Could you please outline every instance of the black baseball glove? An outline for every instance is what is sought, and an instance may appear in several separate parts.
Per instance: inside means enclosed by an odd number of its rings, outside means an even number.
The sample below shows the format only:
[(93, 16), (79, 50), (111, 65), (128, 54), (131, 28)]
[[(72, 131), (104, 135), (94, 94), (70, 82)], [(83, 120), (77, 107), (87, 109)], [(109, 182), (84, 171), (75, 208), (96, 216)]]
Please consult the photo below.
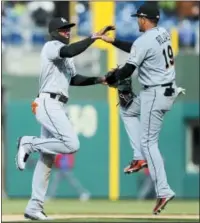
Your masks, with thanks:
[(130, 106), (132, 102), (134, 97), (136, 97), (136, 96), (132, 89), (132, 81), (131, 77), (127, 78), (123, 80), (118, 80), (116, 74), (116, 73), (119, 69), (119, 65), (118, 67), (110, 71), (105, 75), (106, 81), (109, 87), (112, 87), (117, 88), (118, 92), (119, 103), (121, 107), (126, 109)]
[(133, 100), (136, 96), (132, 89), (132, 81), (131, 77), (130, 77), (118, 82), (118, 86), (117, 87), (118, 89), (118, 93), (119, 103), (121, 107), (127, 109), (131, 104)]
[(115, 87), (116, 89), (119, 84), (119, 80), (117, 78), (116, 74), (119, 69), (119, 65), (117, 68), (113, 69), (106, 74), (105, 76), (106, 80), (105, 80), (110, 87)]

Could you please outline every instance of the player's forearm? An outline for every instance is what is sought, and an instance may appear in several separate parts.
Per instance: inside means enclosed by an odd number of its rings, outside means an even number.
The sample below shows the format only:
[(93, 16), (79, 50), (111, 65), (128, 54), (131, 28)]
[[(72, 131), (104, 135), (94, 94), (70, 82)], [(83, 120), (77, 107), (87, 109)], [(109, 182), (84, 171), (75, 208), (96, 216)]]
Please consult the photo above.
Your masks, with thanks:
[(136, 67), (134, 65), (127, 63), (123, 66), (123, 67), (119, 69), (112, 75), (106, 78), (106, 82), (107, 80), (109, 84), (110, 81), (110, 83), (114, 83), (118, 81), (119, 80), (123, 80), (131, 76), (134, 71), (135, 71)]
[(133, 64), (127, 63), (123, 66), (123, 67), (116, 72), (116, 75), (119, 80), (123, 80), (131, 76), (135, 70), (136, 68)]
[(113, 43), (111, 44), (118, 48), (128, 53), (130, 53), (131, 49), (133, 43), (129, 42), (127, 42), (115, 39)]
[(84, 51), (93, 43), (94, 43), (95, 39), (93, 39), (90, 37), (89, 37), (85, 39), (75, 43), (73, 43), (69, 45), (67, 45), (61, 48), (60, 53), (60, 57), (65, 58), (70, 58), (75, 56), (78, 55)]
[(70, 85), (75, 86), (87, 86), (92, 85), (99, 84), (103, 82), (102, 77), (91, 77), (83, 76), (78, 74), (72, 78), (70, 84)]

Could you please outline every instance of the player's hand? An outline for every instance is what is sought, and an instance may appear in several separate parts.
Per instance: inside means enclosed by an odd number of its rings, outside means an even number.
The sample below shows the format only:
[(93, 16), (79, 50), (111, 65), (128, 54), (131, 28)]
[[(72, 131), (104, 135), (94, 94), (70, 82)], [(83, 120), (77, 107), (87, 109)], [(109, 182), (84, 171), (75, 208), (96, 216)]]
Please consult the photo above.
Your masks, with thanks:
[(107, 85), (106, 78), (105, 76), (101, 76), (103, 77), (98, 77), (96, 83), (99, 84)]
[(109, 87), (113, 87), (116, 88), (117, 86), (118, 80), (116, 74), (118, 72), (119, 66), (118, 67), (113, 69), (108, 72), (107, 73), (105, 76), (105, 81)]
[(100, 39), (104, 41), (105, 42), (109, 43), (113, 43), (114, 42), (114, 38), (107, 35), (102, 35)]
[(108, 25), (110, 26), (106, 26), (104, 27), (95, 34), (98, 36), (100, 36), (105, 34), (110, 31), (115, 30), (115, 27), (112, 25)]
[(102, 39), (102, 36), (106, 34), (108, 32), (112, 30), (115, 30), (115, 27), (110, 25), (111, 26), (106, 26), (99, 31), (95, 33), (94, 32), (91, 38), (97, 40), (98, 39)]
[(108, 84), (106, 81), (106, 76), (104, 76), (103, 75), (101, 84), (105, 85), (109, 85)]

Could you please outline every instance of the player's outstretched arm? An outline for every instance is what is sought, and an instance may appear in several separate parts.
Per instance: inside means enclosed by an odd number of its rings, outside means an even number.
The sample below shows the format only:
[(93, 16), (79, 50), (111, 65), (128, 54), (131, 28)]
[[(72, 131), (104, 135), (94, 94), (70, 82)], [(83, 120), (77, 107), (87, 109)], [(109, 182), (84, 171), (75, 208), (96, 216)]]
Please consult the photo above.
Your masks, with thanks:
[(102, 35), (101, 38), (103, 41), (109, 43), (118, 48), (128, 53), (132, 52), (131, 51), (131, 48), (133, 43), (119, 40), (115, 38), (107, 36), (108, 35)]
[(105, 79), (104, 75), (103, 77), (89, 77), (78, 74), (77, 74), (73, 77), (72, 78), (70, 84), (72, 86), (86, 86), (98, 84), (104, 84), (105, 80)]
[(133, 43), (131, 42), (127, 42), (115, 39), (113, 40), (115, 41), (111, 44), (118, 48), (128, 53), (132, 52), (131, 51), (131, 48)]
[(107, 32), (115, 29), (114, 26), (106, 26), (102, 29), (96, 33), (95, 32), (92, 36), (85, 39), (69, 45), (63, 46), (60, 51), (60, 57), (65, 58), (70, 58), (78, 55), (86, 50), (89, 46), (95, 42), (95, 40), (100, 39), (102, 34), (103, 35), (107, 33)]
[(92, 36), (90, 37), (89, 37), (85, 39), (69, 45), (63, 46), (60, 50), (60, 57), (63, 58), (70, 58), (78, 55), (86, 50), (90, 45), (94, 43), (94, 41), (98, 38), (93, 38)]
[(112, 85), (118, 81), (119, 80), (123, 80), (131, 76), (134, 71), (135, 71), (136, 67), (135, 65), (128, 63), (126, 63), (122, 68), (118, 68), (114, 69), (113, 70), (108, 72), (105, 76), (106, 82), (108, 85)]

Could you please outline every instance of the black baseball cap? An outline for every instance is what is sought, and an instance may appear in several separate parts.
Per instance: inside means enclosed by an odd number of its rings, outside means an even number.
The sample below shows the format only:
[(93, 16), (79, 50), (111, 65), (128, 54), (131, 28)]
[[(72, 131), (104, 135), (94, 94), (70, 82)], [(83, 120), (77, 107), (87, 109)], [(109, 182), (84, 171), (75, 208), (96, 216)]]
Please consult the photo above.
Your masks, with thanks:
[(159, 8), (154, 4), (149, 2), (147, 3), (145, 3), (138, 8), (140, 9), (138, 9), (136, 14), (133, 14), (130, 16), (135, 17), (145, 17), (151, 19), (155, 19), (159, 20), (160, 16)]
[(69, 23), (66, 19), (61, 17), (56, 17), (58, 18), (54, 18), (50, 21), (48, 29), (49, 29), (49, 33), (58, 29), (65, 29), (65, 28), (67, 29), (72, 27), (76, 25), (75, 23)]

